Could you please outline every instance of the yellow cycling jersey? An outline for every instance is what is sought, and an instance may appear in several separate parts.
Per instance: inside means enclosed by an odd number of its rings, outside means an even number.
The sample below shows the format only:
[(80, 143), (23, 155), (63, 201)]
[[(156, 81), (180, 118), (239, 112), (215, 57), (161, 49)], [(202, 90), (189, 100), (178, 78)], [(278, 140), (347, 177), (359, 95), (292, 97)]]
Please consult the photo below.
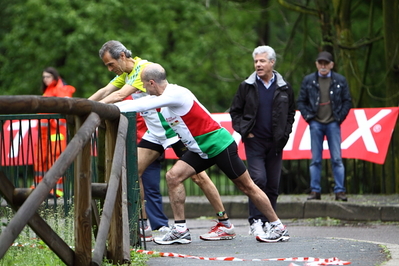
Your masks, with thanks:
[(128, 84), (144, 92), (146, 92), (146, 91), (143, 87), (143, 83), (141, 80), (140, 76), (142, 71), (146, 65), (151, 64), (151, 62), (142, 59), (138, 57), (134, 57), (135, 63), (135, 64), (131, 73), (124, 73), (121, 75), (117, 76), (110, 81), (110, 83), (118, 88), (122, 88), (125, 84)]

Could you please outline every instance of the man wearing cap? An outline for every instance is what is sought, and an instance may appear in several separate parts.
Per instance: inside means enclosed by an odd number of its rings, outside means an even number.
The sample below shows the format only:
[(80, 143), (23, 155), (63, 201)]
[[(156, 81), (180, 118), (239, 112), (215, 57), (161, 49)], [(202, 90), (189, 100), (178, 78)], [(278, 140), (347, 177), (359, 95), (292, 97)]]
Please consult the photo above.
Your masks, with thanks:
[(329, 52), (324, 51), (319, 53), (315, 63), (318, 71), (308, 75), (303, 79), (297, 103), (298, 108), (304, 119), (308, 122), (310, 131), (312, 159), (310, 167), (310, 184), (311, 192), (307, 200), (321, 200), (321, 185), (320, 187), (322, 155), (324, 138), (326, 136), (330, 153), (334, 179), (335, 181), (334, 191), (336, 200), (347, 201), (346, 190), (344, 186), (345, 178), (345, 171), (341, 156), (341, 133), (340, 126), (348, 114), (352, 104), (349, 90), (347, 82), (344, 76), (332, 71), (334, 64), (332, 56)]

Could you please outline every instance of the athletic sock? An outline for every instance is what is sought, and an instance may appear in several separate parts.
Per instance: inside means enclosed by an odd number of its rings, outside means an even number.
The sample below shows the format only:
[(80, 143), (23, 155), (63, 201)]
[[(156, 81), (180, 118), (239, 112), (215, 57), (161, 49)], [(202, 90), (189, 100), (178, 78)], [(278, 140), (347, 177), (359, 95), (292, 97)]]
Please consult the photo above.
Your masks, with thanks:
[(177, 231), (181, 232), (185, 232), (187, 230), (186, 221), (184, 220), (180, 221), (175, 221), (175, 224), (174, 225), (177, 230)]
[(229, 219), (230, 218), (225, 218), (227, 219), (218, 219), (219, 223), (223, 224), (225, 227), (230, 228), (232, 224), (231, 223)]
[(279, 219), (275, 221), (270, 223), (271, 225), (275, 226), (280, 229), (283, 230), (284, 228), (284, 226), (280, 220), (281, 219)]

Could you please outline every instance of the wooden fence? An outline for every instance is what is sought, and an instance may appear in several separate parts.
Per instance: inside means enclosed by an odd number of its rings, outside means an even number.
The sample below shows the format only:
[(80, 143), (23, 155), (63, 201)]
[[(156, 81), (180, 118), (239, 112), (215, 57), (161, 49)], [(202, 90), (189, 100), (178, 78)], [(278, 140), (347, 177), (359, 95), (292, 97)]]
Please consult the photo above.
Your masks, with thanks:
[[(125, 156), (126, 136), (129, 129), (126, 117), (120, 114), (119, 110), (116, 106), (103, 104), (84, 99), (31, 96), (0, 96), (0, 114), (58, 113), (67, 115), (67, 119), (73, 136), (66, 148), (35, 189), (17, 189), (7, 178), (4, 173), (0, 173), (0, 190), (7, 202), (17, 212), (0, 235), (0, 260), (27, 224), (36, 232), (36, 233), (66, 265), (101, 265), (104, 257), (116, 263), (124, 263), (130, 261), (130, 249), (132, 228), (128, 228), (131, 221), (132, 213), (136, 213), (137, 204), (138, 200), (127, 197), (126, 187), (135, 188), (137, 181), (137, 173), (128, 175), (136, 178), (136, 180), (127, 180)], [(75, 244), (74, 249), (70, 248), (47, 224), (36, 212), (58, 180), (72, 163), (74, 164), (74, 202)], [(91, 183), (91, 137), (98, 127), (99, 132), (98, 151), (99, 151), (97, 160), (99, 177), (99, 183)], [(99, 211), (92, 195), (101, 198), (101, 220)], [(92, 248), (92, 237), (93, 233), (95, 237), (95, 244)]]

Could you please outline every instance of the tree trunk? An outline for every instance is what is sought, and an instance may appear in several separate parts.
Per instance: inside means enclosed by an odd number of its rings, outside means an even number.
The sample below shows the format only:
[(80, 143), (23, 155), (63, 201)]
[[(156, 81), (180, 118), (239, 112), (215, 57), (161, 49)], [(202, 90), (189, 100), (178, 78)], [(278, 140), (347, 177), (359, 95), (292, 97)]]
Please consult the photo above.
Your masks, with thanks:
[[(351, 27), (351, 22), (350, 18), (351, 12), (351, 1), (341, 0), (333, 0), (334, 14), (335, 17), (334, 22), (336, 30), (336, 37), (337, 43), (340, 48), (339, 59), (343, 61), (339, 64), (343, 66), (344, 76), (346, 77), (350, 89), (353, 102), (353, 107), (366, 107), (369, 105), (364, 98), (362, 102), (359, 102), (359, 98), (361, 93), (361, 86), (360, 81), (362, 80), (355, 51), (355, 49), (348, 49), (348, 47), (352, 47), (354, 43), (353, 38)], [(338, 62), (337, 57), (334, 61)]]
[(270, 35), (270, 25), (269, 27), (270, 20), (267, 18), (269, 17), (267, 13), (269, 12), (269, 0), (260, 0), (260, 6), (262, 10), (261, 15), (263, 18), (261, 19), (257, 29), (258, 33), (258, 45), (269, 45), (270, 43), (270, 39), (269, 41)]
[[(384, 23), (383, 28), (384, 32), (385, 54), (387, 78), (386, 79), (386, 106), (399, 106), (399, 36), (397, 32), (399, 25), (399, 0), (383, 0), (383, 19)], [(392, 188), (387, 183), (387, 191), (393, 193), (399, 193), (399, 157), (397, 156), (399, 148), (399, 143), (394, 143), (390, 146), (390, 150), (388, 156), (392, 156), (393, 161), (389, 160), (391, 158), (387, 157), (386, 168), (386, 174), (391, 177), (386, 180), (396, 180), (396, 187)], [(393, 135), (393, 139), (399, 140), (399, 126), (397, 122)]]
[(316, 3), (318, 14), (320, 20), (320, 24), (322, 37), (322, 49), (323, 51), (327, 51), (334, 55), (334, 38), (333, 27), (331, 17), (332, 13), (332, 9), (331, 2), (322, 0), (317, 0)]

